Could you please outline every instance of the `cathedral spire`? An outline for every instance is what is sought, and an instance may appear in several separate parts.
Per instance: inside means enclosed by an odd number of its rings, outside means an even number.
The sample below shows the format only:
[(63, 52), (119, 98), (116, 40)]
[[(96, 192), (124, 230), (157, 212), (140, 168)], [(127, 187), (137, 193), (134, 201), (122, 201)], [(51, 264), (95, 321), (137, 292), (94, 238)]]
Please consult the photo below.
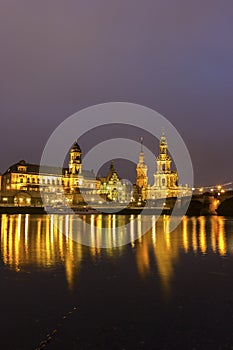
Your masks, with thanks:
[(144, 159), (143, 144), (143, 137), (141, 137), (140, 140), (140, 149), (139, 158), (139, 162), (140, 164), (144, 164)]
[(162, 130), (162, 134), (160, 140), (160, 145), (167, 145), (167, 140), (165, 134), (164, 127)]
[(144, 189), (146, 188), (148, 184), (147, 169), (147, 165), (145, 164), (143, 148), (143, 137), (141, 137), (140, 140), (140, 146), (139, 161), (136, 168), (137, 175), (136, 182), (137, 186), (142, 189), (143, 187)]
[(141, 154), (143, 151), (143, 137), (140, 138), (141, 148)]

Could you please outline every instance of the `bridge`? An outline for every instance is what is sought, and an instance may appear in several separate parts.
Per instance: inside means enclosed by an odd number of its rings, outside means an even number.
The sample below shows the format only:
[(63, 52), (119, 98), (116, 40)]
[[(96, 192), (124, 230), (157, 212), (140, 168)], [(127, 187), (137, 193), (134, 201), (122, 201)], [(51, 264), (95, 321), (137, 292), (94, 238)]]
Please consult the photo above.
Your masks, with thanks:
[(197, 215), (198, 211), (200, 215), (214, 215), (219, 214), (217, 215), (233, 216), (233, 190), (229, 190), (227, 191), (225, 190), (221, 192), (217, 191), (206, 192), (198, 194), (193, 194), (191, 202), (189, 207), (188, 214), (192, 214)]

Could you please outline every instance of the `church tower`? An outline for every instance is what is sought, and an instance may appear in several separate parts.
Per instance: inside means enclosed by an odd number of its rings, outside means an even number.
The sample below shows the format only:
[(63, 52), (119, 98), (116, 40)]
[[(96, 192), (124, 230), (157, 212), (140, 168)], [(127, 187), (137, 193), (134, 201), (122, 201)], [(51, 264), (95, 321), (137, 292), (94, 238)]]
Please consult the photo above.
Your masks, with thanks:
[(171, 197), (176, 196), (178, 188), (177, 181), (178, 183), (178, 175), (176, 171), (171, 171), (171, 164), (172, 160), (168, 153), (168, 147), (167, 140), (163, 130), (160, 142), (160, 152), (158, 157), (156, 157), (157, 169), (154, 175), (154, 184), (152, 187), (153, 197)]
[(162, 135), (160, 141), (160, 151), (159, 155), (156, 160), (157, 164), (157, 174), (170, 174), (171, 172), (171, 159), (169, 155), (168, 154), (168, 146), (167, 141), (163, 130)]
[(147, 173), (148, 169), (147, 165), (146, 165), (144, 160), (143, 143), (143, 138), (141, 138), (141, 149), (139, 155), (139, 161), (136, 168), (136, 184), (138, 188), (138, 191), (141, 196), (141, 199), (144, 200), (147, 198), (148, 178)]
[(74, 175), (77, 174), (81, 174), (82, 172), (82, 152), (80, 147), (77, 141), (76, 141), (72, 147), (70, 151), (69, 169), (69, 172)]
[(136, 185), (140, 188), (146, 188), (148, 185), (148, 178), (147, 173), (148, 169), (146, 164), (145, 163), (144, 159), (143, 144), (143, 138), (141, 138), (141, 148), (139, 156), (139, 161), (136, 168), (137, 177), (136, 178)]

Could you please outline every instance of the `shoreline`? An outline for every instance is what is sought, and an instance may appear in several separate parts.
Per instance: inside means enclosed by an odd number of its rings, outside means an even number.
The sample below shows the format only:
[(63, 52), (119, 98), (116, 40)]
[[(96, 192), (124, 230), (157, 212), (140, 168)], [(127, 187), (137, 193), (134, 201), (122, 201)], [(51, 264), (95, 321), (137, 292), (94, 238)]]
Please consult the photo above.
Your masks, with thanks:
[[(89, 209), (71, 208), (73, 212), (70, 212), (70, 207), (67, 211), (60, 208), (51, 208), (51, 211), (49, 213), (42, 207), (29, 207), (15, 206), (11, 207), (5, 206), (0, 206), (0, 214), (6, 214), (10, 215), (19, 214), (23, 214), (46, 215), (50, 214), (63, 215), (68, 215), (66, 214), (75, 215), (109, 215), (113, 214), (120, 215), (140, 215), (143, 211), (142, 215), (172, 215), (172, 208), (160, 208), (156, 207), (146, 208), (143, 210), (143, 208), (119, 208), (119, 211), (111, 212), (111, 209), (108, 213), (107, 208), (99, 208), (99, 211), (95, 209)], [(197, 210), (192, 209), (194, 208), (189, 208), (184, 216), (212, 216), (216, 215), (221, 216), (229, 216), (227, 212), (225, 213), (216, 213), (218, 214), (208, 213), (204, 214)], [(118, 209), (117, 207), (113, 209)]]

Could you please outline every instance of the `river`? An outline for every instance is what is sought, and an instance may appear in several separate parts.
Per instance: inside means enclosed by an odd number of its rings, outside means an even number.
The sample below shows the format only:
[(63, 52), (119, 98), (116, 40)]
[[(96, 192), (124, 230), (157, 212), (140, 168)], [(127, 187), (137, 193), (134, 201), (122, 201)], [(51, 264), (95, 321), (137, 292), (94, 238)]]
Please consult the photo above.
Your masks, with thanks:
[[(166, 227), (170, 220), (168, 216), (163, 216), (158, 219), (152, 216), (134, 217), (111, 215), (96, 215), (82, 216), (80, 222), (75, 226), (76, 217), (71, 215), (19, 215), (1, 215), (1, 254), (0, 271), (1, 283), (0, 296), (1, 304), (0, 321), (1, 327), (0, 348), (6, 350), (56, 349), (60, 350), (83, 349), (134, 349), (177, 349), (194, 350), (233, 349), (233, 218), (217, 217), (184, 217), (180, 225), (173, 232), (168, 233)], [(122, 245), (126, 231), (113, 232), (112, 228), (113, 222), (117, 228), (129, 222), (130, 243)], [(74, 235), (80, 232), (85, 235), (87, 231), (86, 226), (94, 222), (95, 228), (89, 235), (88, 245), (80, 244), (80, 236)], [(102, 226), (109, 229), (104, 243), (108, 248), (102, 248), (103, 244), (101, 233)], [(139, 230), (149, 223), (149, 228), (144, 235)]]

